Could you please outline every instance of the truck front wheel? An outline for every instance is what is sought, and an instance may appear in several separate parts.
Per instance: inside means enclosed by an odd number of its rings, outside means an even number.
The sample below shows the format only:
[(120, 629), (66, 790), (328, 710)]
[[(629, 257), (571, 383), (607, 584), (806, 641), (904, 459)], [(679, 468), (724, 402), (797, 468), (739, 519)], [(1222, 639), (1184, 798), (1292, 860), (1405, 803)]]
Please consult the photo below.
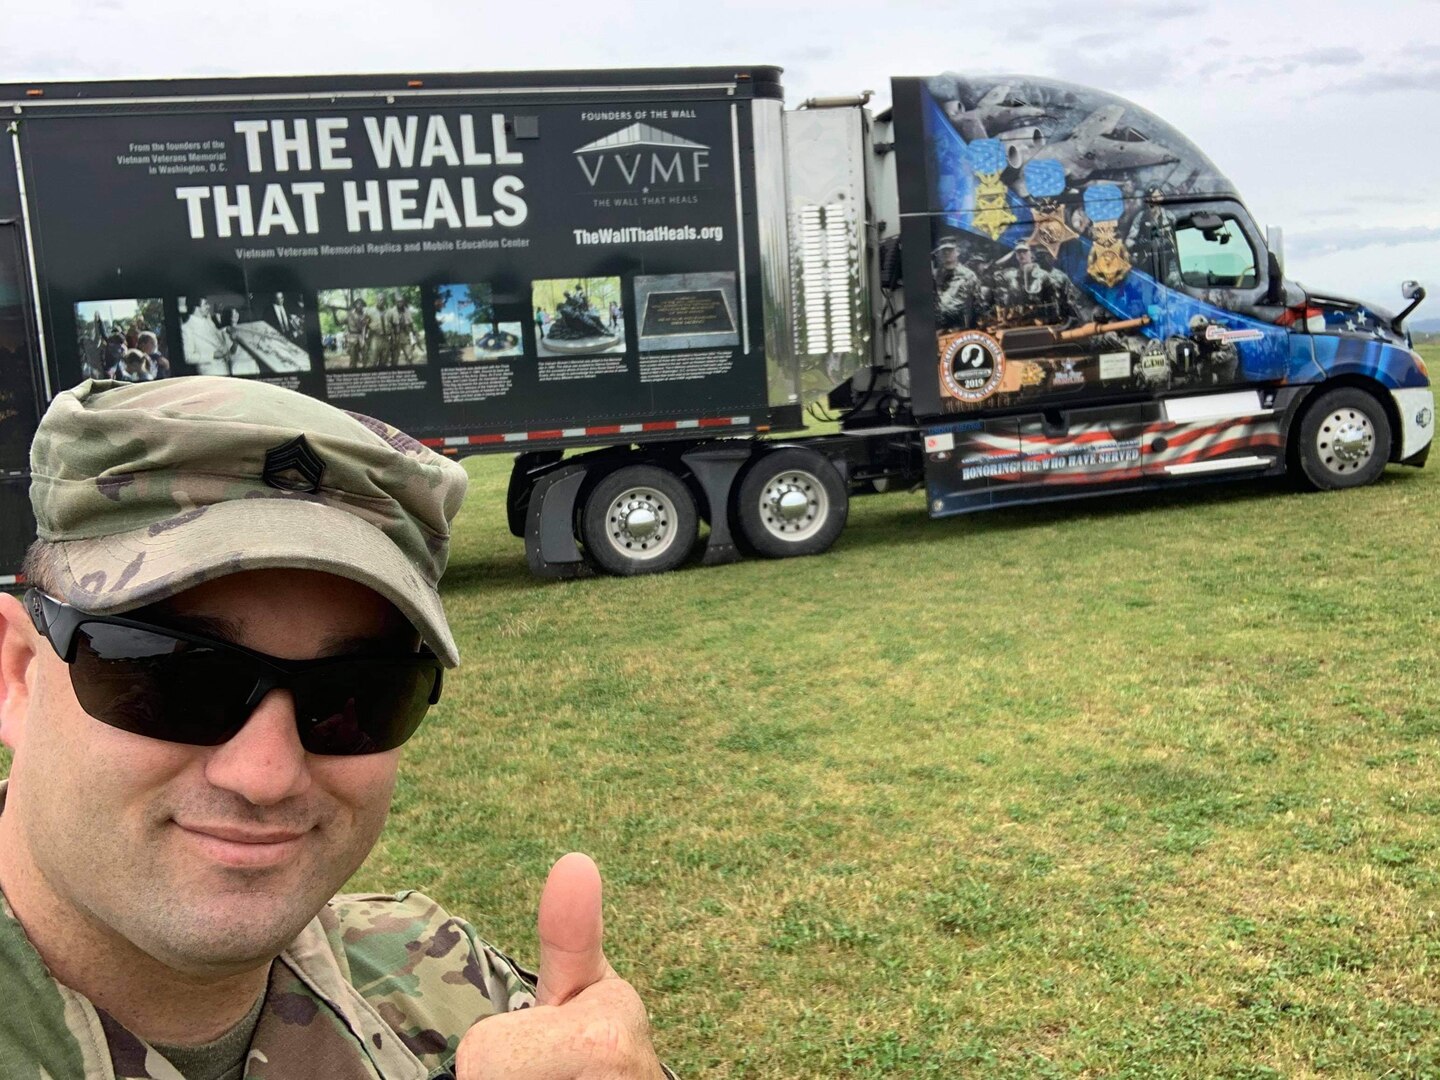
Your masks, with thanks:
[(1330, 490), (1362, 486), (1375, 481), (1384, 470), (1391, 448), (1390, 425), (1383, 406), (1373, 395), (1355, 387), (1341, 387), (1322, 393), (1304, 413), (1300, 425), (1299, 463), (1305, 479), (1316, 490)]
[(764, 454), (750, 466), (743, 478), (737, 498), (737, 518), (742, 537), (757, 554), (773, 558), (819, 554), (829, 549), (844, 527), (848, 511), (848, 495), (839, 474), (824, 456), (807, 448), (787, 447)]
[(602, 478), (590, 492), (582, 514), (581, 533), (588, 555), (603, 571), (623, 576), (665, 572), (679, 566), (689, 555), (697, 537), (698, 520), (695, 502), (687, 486), (675, 475), (652, 465), (625, 466)]

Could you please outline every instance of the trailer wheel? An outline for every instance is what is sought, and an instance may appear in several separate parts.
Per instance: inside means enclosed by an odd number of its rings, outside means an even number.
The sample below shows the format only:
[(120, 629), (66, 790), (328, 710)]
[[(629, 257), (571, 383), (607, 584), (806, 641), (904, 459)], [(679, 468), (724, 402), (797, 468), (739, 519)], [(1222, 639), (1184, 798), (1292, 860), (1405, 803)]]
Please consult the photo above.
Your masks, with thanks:
[(1299, 463), (1305, 479), (1316, 490), (1330, 490), (1362, 486), (1376, 480), (1385, 468), (1391, 445), (1390, 425), (1383, 406), (1373, 395), (1354, 387), (1341, 387), (1321, 394), (1304, 413), (1300, 425)]
[(830, 548), (844, 527), (848, 512), (848, 495), (838, 472), (824, 456), (807, 448), (787, 447), (762, 455), (746, 471), (738, 492), (737, 513), (740, 534), (755, 553), (772, 558), (819, 554)]
[(697, 537), (698, 523), (695, 501), (685, 484), (673, 474), (653, 465), (631, 465), (616, 470), (597, 482), (586, 501), (581, 520), (581, 531), (588, 555), (602, 569), (614, 575), (628, 576), (668, 571), (680, 565), (689, 555)]

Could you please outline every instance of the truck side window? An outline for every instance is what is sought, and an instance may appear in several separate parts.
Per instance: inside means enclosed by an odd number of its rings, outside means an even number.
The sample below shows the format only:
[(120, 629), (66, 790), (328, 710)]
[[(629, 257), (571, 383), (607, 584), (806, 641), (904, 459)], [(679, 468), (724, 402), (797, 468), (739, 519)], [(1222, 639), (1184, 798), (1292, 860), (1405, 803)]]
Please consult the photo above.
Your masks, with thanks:
[(1176, 248), (1185, 285), (1195, 288), (1222, 288), (1251, 289), (1258, 285), (1257, 256), (1240, 224), (1232, 216), (1221, 217), (1217, 226), (1213, 215), (1206, 222), (1201, 214), (1197, 218), (1183, 219), (1176, 225)]

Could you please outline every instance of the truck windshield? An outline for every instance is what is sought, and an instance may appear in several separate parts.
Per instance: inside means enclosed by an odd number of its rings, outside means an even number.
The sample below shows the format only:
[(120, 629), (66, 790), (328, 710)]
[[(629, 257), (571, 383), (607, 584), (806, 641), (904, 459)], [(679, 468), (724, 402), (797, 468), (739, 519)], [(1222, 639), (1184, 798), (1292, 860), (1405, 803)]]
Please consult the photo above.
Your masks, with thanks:
[(1235, 218), (1225, 215), (1219, 228), (1202, 228), (1190, 221), (1183, 221), (1176, 226), (1176, 244), (1183, 282), (1189, 287), (1253, 289), (1258, 284), (1256, 256), (1244, 231)]

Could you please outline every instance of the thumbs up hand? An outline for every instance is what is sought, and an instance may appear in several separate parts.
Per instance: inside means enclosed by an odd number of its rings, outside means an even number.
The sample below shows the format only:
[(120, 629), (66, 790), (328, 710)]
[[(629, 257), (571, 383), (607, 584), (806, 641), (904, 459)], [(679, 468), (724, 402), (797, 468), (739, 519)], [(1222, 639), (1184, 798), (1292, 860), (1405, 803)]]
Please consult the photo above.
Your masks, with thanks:
[(559, 860), (551, 870), (539, 902), (540, 963), (536, 1007), (488, 1017), (474, 1025), (461, 1040), (456, 1061), (456, 1080), (663, 1080), (663, 1072), (651, 1044), (646, 1011), (634, 989), (617, 975), (604, 956), (600, 874), (594, 862), (586, 855), (572, 852)]

